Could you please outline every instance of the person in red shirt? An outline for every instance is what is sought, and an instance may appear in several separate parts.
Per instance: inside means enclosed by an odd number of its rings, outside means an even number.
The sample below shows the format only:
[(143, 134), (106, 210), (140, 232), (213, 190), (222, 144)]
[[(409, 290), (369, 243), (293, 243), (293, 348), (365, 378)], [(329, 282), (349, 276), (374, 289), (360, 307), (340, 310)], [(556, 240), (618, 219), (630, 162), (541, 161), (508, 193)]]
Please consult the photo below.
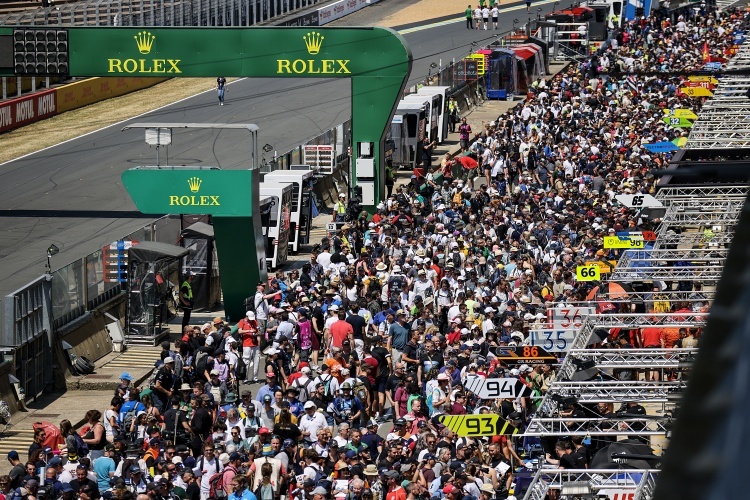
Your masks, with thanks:
[(259, 357), (259, 350), (260, 334), (254, 312), (248, 311), (245, 318), (239, 321), (238, 326), (238, 332), (241, 337), (242, 345), (242, 355), (246, 368), (245, 383), (258, 383)]
[(384, 473), (387, 480), (388, 491), (386, 495), (386, 500), (406, 500), (407, 496), (405, 489), (398, 482), (400, 475), (397, 471), (390, 470)]
[(351, 344), (354, 344), (354, 332), (353, 327), (349, 323), (345, 321), (346, 317), (346, 311), (340, 310), (338, 313), (338, 321), (334, 322), (330, 327), (331, 341), (331, 347), (337, 347), (341, 348), (344, 339), (348, 338)]
[[(662, 328), (649, 327), (647, 328), (643, 328), (641, 332), (641, 340), (644, 348), (664, 348), (662, 333)], [(660, 380), (660, 372), (657, 370), (647, 370), (645, 375), (646, 381), (656, 381)]]

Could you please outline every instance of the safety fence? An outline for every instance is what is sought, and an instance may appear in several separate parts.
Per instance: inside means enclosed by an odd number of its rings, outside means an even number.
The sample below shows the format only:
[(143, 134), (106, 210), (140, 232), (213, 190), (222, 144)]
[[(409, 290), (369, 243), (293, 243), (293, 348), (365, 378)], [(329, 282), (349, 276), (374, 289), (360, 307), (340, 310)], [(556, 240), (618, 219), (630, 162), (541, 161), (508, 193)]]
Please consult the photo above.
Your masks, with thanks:
[(318, 0), (85, 0), (56, 7), (44, 8), (8, 14), (0, 17), (0, 25), (89, 26), (251, 26), (261, 23), (305, 9), (316, 4)]

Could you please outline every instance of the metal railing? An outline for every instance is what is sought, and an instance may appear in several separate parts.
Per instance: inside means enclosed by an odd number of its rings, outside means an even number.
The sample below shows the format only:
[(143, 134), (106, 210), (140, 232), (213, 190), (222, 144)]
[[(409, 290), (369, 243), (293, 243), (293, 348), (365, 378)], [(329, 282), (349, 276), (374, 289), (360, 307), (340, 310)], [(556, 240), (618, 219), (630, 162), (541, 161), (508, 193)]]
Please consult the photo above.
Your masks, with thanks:
[(561, 490), (565, 483), (588, 483), (593, 491), (604, 490), (634, 490), (636, 500), (648, 500), (652, 497), (655, 481), (655, 477), (659, 474), (659, 470), (644, 470), (624, 469), (620, 470), (602, 469), (588, 469), (582, 470), (566, 469), (540, 469), (536, 474), (522, 500), (543, 500), (547, 498), (550, 490)]
[(251, 26), (293, 13), (316, 4), (319, 0), (84, 0), (56, 7), (44, 8), (8, 14), (0, 16), (0, 25), (99, 26)]

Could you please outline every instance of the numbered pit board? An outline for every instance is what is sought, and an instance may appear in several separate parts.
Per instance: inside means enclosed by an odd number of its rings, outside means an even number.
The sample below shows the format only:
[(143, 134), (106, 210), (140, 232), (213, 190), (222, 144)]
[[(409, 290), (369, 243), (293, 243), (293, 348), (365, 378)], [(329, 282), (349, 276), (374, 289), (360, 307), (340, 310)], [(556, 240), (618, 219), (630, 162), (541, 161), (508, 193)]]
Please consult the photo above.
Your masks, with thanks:
[(481, 399), (515, 398), (522, 397), (530, 397), (532, 394), (532, 390), (517, 378), (502, 378), (486, 379), (478, 376), (474, 376), (466, 380), (464, 385), (465, 389), (475, 394)]
[(546, 329), (544, 330), (533, 330), (529, 332), (530, 344), (532, 346), (540, 347), (548, 352), (566, 352), (574, 340), (578, 330), (576, 329)]
[(686, 95), (690, 97), (712, 97), (713, 93), (709, 90), (702, 87), (683, 87), (679, 89), (679, 90)]
[(496, 347), (495, 352), (496, 358), (508, 365), (535, 364), (555, 364), (558, 362), (555, 356), (546, 352), (544, 349), (534, 346), (520, 346), (516, 347)]
[(336, 232), (337, 230), (337, 226), (336, 222), (330, 222), (326, 224), (326, 230), (329, 232)]
[(644, 208), (662, 208), (663, 204), (650, 194), (624, 194), (620, 195), (616, 195), (615, 198), (618, 202), (627, 207), (639, 209)]
[(440, 422), (454, 432), (460, 437), (477, 437), (503, 435), (513, 435), (518, 433), (518, 429), (496, 414), (484, 414), (480, 415), (444, 415), (440, 416)]
[(600, 280), (600, 270), (599, 265), (594, 264), (590, 265), (576, 266), (576, 277), (577, 281), (596, 281)]
[(645, 243), (643, 239), (638, 239), (622, 238), (615, 236), (604, 236), (604, 249), (643, 249), (645, 245), (643, 244)]
[(613, 260), (609, 260), (605, 261), (588, 261), (584, 264), (588, 266), (593, 265), (598, 265), (600, 269), (600, 274), (608, 274), (612, 272), (616, 267), (617, 261)]
[(596, 314), (596, 307), (585, 307), (569, 306), (567, 307), (558, 307), (548, 310), (548, 320), (552, 330), (576, 329), (580, 328), (588, 315)]
[(642, 239), (645, 241), (656, 241), (656, 234), (652, 231), (624, 231), (616, 233), (617, 236), (621, 238), (636, 239)]

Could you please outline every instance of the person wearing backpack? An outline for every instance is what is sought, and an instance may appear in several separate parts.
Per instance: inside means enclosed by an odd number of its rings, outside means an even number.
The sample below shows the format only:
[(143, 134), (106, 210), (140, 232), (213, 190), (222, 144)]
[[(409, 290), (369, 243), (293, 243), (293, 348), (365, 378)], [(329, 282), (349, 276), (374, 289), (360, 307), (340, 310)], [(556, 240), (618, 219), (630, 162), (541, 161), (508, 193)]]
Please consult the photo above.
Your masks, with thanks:
[(239, 468), (241, 465), (241, 457), (239, 453), (234, 452), (227, 457), (224, 453), (221, 457), (221, 462), (227, 461), (225, 465), (224, 470), (214, 475), (210, 482), (210, 498), (217, 499), (227, 498), (233, 489), (232, 484), (234, 480), (239, 474)]
[(210, 442), (206, 442), (203, 447), (203, 455), (197, 459), (196, 466), (193, 470), (196, 475), (201, 477), (200, 492), (201, 490), (201, 500), (208, 500), (210, 498), (210, 479), (217, 473), (223, 471), (224, 467), (223, 465), (214, 454), (214, 445)]

